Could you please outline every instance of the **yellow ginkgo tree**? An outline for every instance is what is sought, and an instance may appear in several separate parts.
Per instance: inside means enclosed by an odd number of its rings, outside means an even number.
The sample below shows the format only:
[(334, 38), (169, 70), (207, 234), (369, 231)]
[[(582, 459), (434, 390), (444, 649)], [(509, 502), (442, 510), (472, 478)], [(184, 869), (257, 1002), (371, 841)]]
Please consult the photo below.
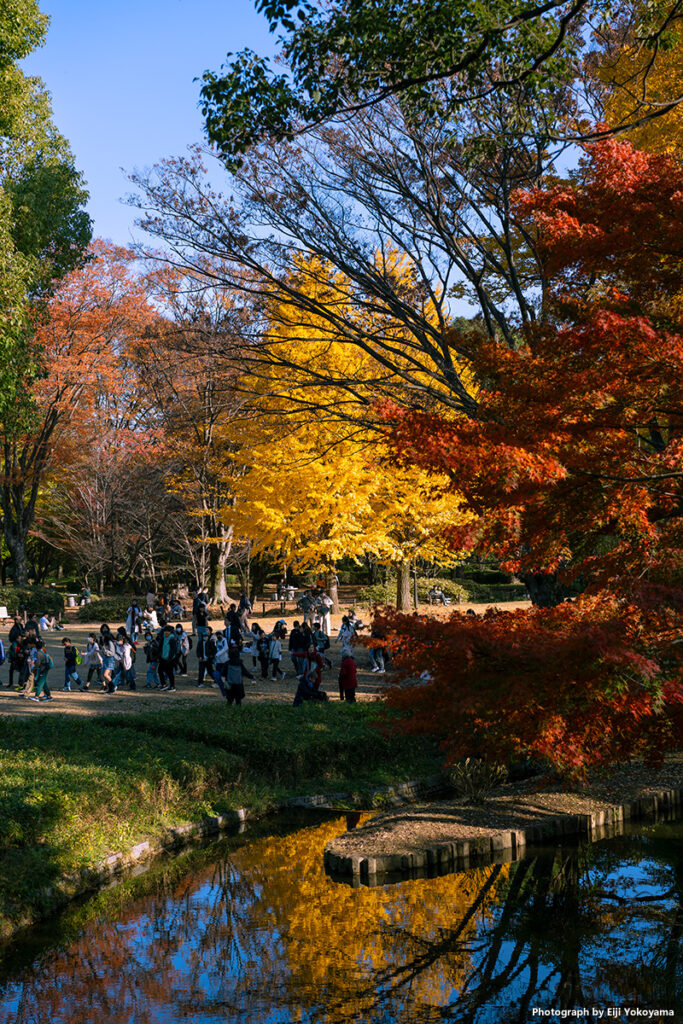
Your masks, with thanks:
[[(342, 332), (335, 338), (328, 325), (278, 300), (270, 311), (266, 341), (259, 346), (258, 358), (250, 363), (239, 387), (250, 396), (247, 413), (231, 425), (231, 442), (240, 437), (239, 454), (243, 469), (234, 485), (232, 502), (223, 511), (224, 522), (231, 527), (235, 536), (251, 541), (253, 553), (268, 553), (278, 561), (296, 568), (330, 568), (343, 557), (374, 556), (380, 564), (394, 566), (398, 578), (397, 607), (408, 606), (410, 567), (416, 556), (445, 564), (458, 556), (444, 541), (444, 534), (464, 518), (447, 479), (412, 466), (403, 466), (385, 441), (383, 427), (375, 400), (383, 395), (379, 382), (387, 379), (388, 369), (354, 344), (347, 344)], [(320, 267), (317, 300), (328, 288), (331, 301), (340, 302), (344, 289), (337, 278), (332, 289), (325, 268)], [(393, 390), (400, 381), (402, 337), (398, 325), (390, 338), (394, 353)], [(357, 319), (370, 334), (374, 321), (366, 309), (360, 309)], [(388, 317), (382, 314), (382, 333), (385, 340), (392, 334)]]

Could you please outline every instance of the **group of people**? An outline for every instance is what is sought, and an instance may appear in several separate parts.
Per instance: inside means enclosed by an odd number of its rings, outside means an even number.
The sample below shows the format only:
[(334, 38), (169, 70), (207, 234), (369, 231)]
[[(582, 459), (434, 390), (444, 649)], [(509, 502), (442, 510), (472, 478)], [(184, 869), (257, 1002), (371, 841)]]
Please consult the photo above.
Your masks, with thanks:
[[(127, 610), (125, 624), (113, 630), (105, 623), (89, 634), (85, 645), (80, 651), (68, 636), (62, 639), (64, 677), (63, 690), (87, 693), (95, 686), (112, 695), (124, 688), (137, 690), (140, 653), (146, 661), (144, 688), (175, 692), (177, 676), (188, 677), (188, 657), (196, 636), (197, 686), (216, 686), (230, 704), (240, 705), (245, 696), (244, 679), (281, 680), (285, 678), (284, 651), (288, 654), (297, 684), (294, 700), (295, 707), (307, 700), (327, 700), (322, 684), (323, 672), (333, 667), (329, 657), (331, 600), (321, 587), (305, 591), (297, 602), (302, 611), (302, 621), (295, 621), (290, 632), (282, 618), (270, 632), (249, 621), (252, 606), (246, 594), (222, 612), (225, 628), (214, 631), (209, 624), (209, 597), (202, 591), (195, 594), (192, 603), (192, 632), (186, 631), (181, 621), (171, 625), (167, 618), (186, 611), (174, 601), (147, 601), (144, 607), (134, 598)], [(29, 615), (25, 623), (17, 617), (9, 633), (9, 684), (31, 700), (48, 701), (53, 699), (47, 677), (55, 664), (46, 650), (40, 631), (55, 625)], [(340, 699), (355, 702), (357, 679), (353, 645), (357, 632), (364, 627), (353, 611), (343, 616), (337, 639), (341, 642)], [(372, 645), (369, 652), (374, 672), (385, 672), (382, 646)], [(245, 664), (244, 657), (251, 658), (251, 665)], [(4, 656), (0, 641), (0, 662)]]

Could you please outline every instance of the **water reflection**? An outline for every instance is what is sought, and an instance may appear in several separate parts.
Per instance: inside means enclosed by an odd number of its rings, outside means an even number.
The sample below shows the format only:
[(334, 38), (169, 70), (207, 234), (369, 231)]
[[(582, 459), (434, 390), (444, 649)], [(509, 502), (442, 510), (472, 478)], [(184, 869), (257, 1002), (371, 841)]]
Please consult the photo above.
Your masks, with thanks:
[(323, 874), (322, 851), (327, 842), (346, 828), (345, 818), (310, 829), (250, 842), (177, 880), (163, 878), (153, 892), (133, 901), (119, 914), (95, 910), (74, 939), (45, 952), (0, 987), (0, 1020), (13, 1024), (157, 1024), (224, 1022), (422, 1024), (448, 1021), (478, 1024), (530, 1021), (533, 1007), (628, 1006), (675, 1008), (682, 1003), (683, 870), (680, 826), (651, 826), (642, 837), (623, 837), (577, 849), (559, 848), (516, 864), (494, 865), (465, 873), (371, 889), (337, 885)]

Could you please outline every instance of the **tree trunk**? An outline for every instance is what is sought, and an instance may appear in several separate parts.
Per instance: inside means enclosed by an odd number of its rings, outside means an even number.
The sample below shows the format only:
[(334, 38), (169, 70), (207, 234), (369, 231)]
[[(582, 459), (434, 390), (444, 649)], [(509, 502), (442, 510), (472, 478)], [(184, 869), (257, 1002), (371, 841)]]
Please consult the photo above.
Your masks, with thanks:
[(340, 611), (339, 597), (338, 594), (337, 578), (335, 573), (333, 572), (328, 574), (326, 582), (327, 592), (333, 603), (332, 612), (337, 615)]
[(225, 580), (225, 569), (231, 550), (233, 532), (231, 527), (225, 535), (225, 539), (213, 546), (216, 550), (212, 561), (211, 592), (214, 603), (222, 603), (228, 601), (228, 595)]
[(567, 597), (571, 595), (567, 587), (557, 581), (557, 573), (537, 573), (520, 574), (520, 579), (526, 586), (531, 602), (536, 606), (544, 608), (554, 607), (561, 603)]
[(4, 535), (6, 544), (11, 556), (12, 575), (15, 586), (23, 586), (28, 584), (28, 563), (26, 547), (27, 533), (21, 528), (21, 524), (13, 523), (5, 518)]
[(410, 586), (410, 563), (405, 561), (398, 564), (397, 587), (397, 599), (396, 606), (398, 611), (408, 611), (411, 603)]

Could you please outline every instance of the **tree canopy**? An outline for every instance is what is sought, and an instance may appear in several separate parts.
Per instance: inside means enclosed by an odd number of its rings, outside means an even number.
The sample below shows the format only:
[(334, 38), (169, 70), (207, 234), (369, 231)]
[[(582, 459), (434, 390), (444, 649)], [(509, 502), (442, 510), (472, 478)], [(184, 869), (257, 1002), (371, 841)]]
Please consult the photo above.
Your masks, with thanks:
[[(299, 131), (333, 118), (343, 120), (391, 96), (397, 96), (406, 110), (437, 116), (458, 113), (463, 106), (496, 93), (514, 93), (522, 84), (536, 100), (577, 77), (585, 53), (608, 31), (618, 16), (624, 17), (624, 5), (595, 0), (522, 0), (464, 5), (458, 0), (432, 0), (426, 4), (407, 0), (358, 0), (319, 6), (304, 0), (258, 0), (256, 8), (267, 17), (271, 33), (278, 33), (281, 61), (278, 68), (248, 49), (233, 55), (221, 72), (204, 72), (201, 96), (208, 137), (234, 167), (250, 147), (265, 140), (292, 139)], [(655, 50), (680, 26), (681, 4), (670, 1), (628, 5), (633, 34), (638, 40), (638, 48)], [(658, 116), (664, 111), (658, 97), (644, 95), (629, 119)], [(577, 123), (564, 134), (583, 134)], [(664, 105), (680, 102), (680, 94)]]

